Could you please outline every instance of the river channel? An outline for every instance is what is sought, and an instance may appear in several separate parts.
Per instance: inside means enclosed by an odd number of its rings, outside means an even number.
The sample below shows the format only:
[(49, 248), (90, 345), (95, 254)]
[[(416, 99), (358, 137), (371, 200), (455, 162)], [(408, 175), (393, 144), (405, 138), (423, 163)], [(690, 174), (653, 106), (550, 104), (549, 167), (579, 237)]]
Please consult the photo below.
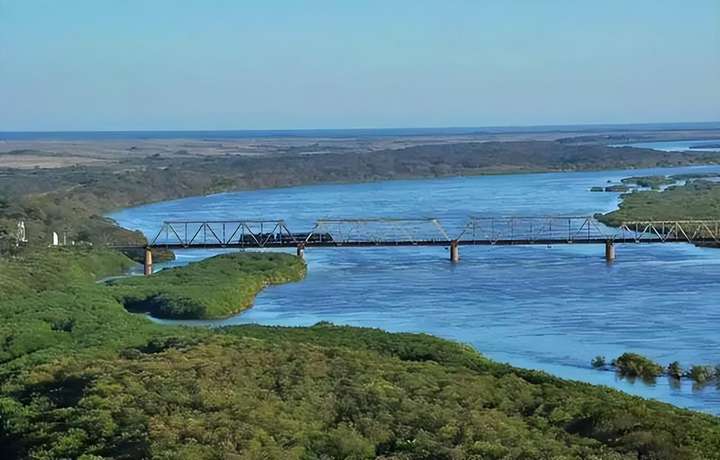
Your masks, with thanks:
[[(308, 277), (302, 282), (268, 288), (257, 297), (254, 307), (239, 315), (221, 321), (189, 322), (216, 326), (249, 323), (303, 327), (321, 321), (399, 331), (423, 332), (470, 344), (490, 358), (522, 367), (544, 370), (557, 376), (615, 387), (626, 392), (720, 415), (720, 392), (714, 384), (700, 388), (685, 380), (678, 385), (663, 377), (652, 384), (624, 380), (612, 372), (592, 369), (589, 361), (598, 354), (613, 358), (627, 351), (642, 353), (664, 364), (676, 360), (683, 364), (720, 364), (720, 251), (683, 244), (618, 245), (616, 262), (608, 266), (603, 257), (603, 247), (590, 245), (487, 247), (461, 247), (461, 262), (451, 265), (445, 247), (307, 249)], [(263, 218), (285, 219), (291, 229), (309, 230), (316, 219), (374, 217), (438, 217), (450, 235), (459, 231), (468, 216), (574, 215), (584, 216), (617, 208), (619, 194), (589, 191), (591, 187), (616, 183), (625, 176), (720, 171), (720, 166), (643, 170), (507, 175), (298, 187), (220, 194), (163, 202), (119, 211), (110, 216), (123, 226), (141, 230), (152, 239), (163, 220)], [(215, 254), (207, 250), (181, 251), (173, 264), (182, 264)]]

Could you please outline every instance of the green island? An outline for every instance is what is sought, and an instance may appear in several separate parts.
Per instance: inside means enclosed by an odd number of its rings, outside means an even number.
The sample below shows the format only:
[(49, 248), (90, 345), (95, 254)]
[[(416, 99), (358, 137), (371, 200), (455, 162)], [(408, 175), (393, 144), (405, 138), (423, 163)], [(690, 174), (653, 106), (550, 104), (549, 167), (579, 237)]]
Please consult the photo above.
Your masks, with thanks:
[[(309, 328), (262, 327), (253, 325), (215, 329), (180, 327), (155, 324), (142, 315), (127, 313), (115, 290), (130, 286), (97, 284), (96, 279), (127, 270), (132, 261), (114, 251), (76, 248), (25, 252), (1, 261), (0, 306), (4, 320), (0, 329), (0, 457), (43, 459), (66, 458), (96, 459), (177, 458), (181, 459), (230, 458), (300, 459), (342, 458), (433, 459), (481, 458), (706, 459), (720, 458), (720, 419), (631, 396), (607, 388), (559, 379), (544, 373), (519, 369), (490, 361), (467, 346), (421, 334), (391, 334), (378, 330), (335, 326), (323, 323)], [(192, 266), (171, 270), (172, 277), (203, 278), (204, 270)], [(183, 293), (182, 283), (162, 283), (168, 294)], [(246, 276), (236, 263), (226, 265), (234, 275)], [(216, 258), (226, 264), (228, 257)]]
[(116, 298), (129, 310), (135, 312), (146, 312), (158, 318), (193, 319), (210, 319), (227, 317), (237, 313), (251, 306), (256, 294), (268, 285), (302, 280), (306, 273), (306, 266), (301, 258), (281, 253), (261, 253), (249, 252), (219, 255), (184, 267), (163, 270), (151, 277), (132, 277), (114, 280), (109, 283)]
[[(622, 201), (617, 210), (597, 216), (600, 221), (610, 226), (620, 226), (623, 222), (649, 220), (672, 220), (715, 219), (720, 218), (720, 183), (704, 179), (694, 179), (684, 176), (683, 178), (689, 180), (683, 185), (673, 185), (662, 191), (637, 191), (622, 195)], [(677, 176), (669, 179), (676, 180)]]

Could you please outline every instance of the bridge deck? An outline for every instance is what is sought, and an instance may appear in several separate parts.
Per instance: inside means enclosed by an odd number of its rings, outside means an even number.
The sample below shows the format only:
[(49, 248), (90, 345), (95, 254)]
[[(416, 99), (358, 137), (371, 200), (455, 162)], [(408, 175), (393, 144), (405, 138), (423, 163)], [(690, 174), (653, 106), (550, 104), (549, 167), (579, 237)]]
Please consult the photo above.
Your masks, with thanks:
[[(189, 249), (223, 249), (296, 248), (299, 244), (307, 248), (379, 247), (449, 247), (452, 242), (448, 240), (425, 240), (423, 241), (360, 241), (332, 242), (269, 242), (261, 245), (252, 243), (230, 243), (224, 244), (211, 242), (186, 244), (172, 243), (150, 245), (146, 247), (176, 250)], [(638, 239), (630, 238), (615, 239), (601, 238), (591, 238), (579, 240), (543, 239), (472, 240), (458, 240), (457, 244), (463, 246), (488, 246), (557, 245), (601, 245), (610, 241), (616, 244), (643, 244), (690, 243), (686, 238), (658, 239), (642, 238)], [(691, 241), (695, 243), (718, 243), (713, 238), (701, 238)], [(146, 246), (114, 246), (118, 248), (140, 248)]]
[(551, 245), (623, 243), (634, 244), (667, 243), (720, 243), (720, 220), (670, 221), (648, 221), (628, 222), (615, 229), (604, 226), (592, 217), (471, 217), (461, 226), (454, 222), (453, 236), (437, 218), (386, 218), (318, 220), (312, 228), (298, 233), (290, 230), (284, 220), (172, 221), (166, 221), (146, 247), (153, 248), (182, 249), (202, 248), (213, 249), (232, 248), (247, 249), (251, 248), (336, 247), (469, 246)]

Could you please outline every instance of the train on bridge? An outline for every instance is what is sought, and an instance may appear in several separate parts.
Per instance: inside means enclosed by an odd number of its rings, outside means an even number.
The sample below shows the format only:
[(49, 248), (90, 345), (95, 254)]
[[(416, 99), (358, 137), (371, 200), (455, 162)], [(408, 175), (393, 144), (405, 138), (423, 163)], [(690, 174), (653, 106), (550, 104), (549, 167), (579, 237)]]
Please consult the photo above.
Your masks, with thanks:
[(239, 244), (254, 245), (260, 242), (269, 245), (276, 243), (284, 244), (313, 243), (331, 243), (335, 241), (330, 233), (284, 233), (279, 232), (275, 233), (241, 234), (237, 240)]

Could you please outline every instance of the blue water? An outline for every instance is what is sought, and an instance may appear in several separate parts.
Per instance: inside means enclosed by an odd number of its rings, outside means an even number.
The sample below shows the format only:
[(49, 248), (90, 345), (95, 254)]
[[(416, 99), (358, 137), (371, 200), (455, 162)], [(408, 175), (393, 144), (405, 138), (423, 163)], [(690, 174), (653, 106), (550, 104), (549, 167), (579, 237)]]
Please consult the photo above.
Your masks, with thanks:
[[(675, 387), (664, 377), (651, 385), (619, 379), (613, 372), (594, 370), (588, 364), (598, 354), (613, 358), (627, 351), (640, 352), (665, 364), (676, 359), (683, 364), (720, 364), (720, 251), (683, 244), (619, 245), (617, 262), (607, 266), (600, 246), (461, 247), (461, 263), (451, 265), (445, 248), (307, 249), (309, 273), (303, 282), (268, 288), (258, 296), (254, 308), (227, 320), (193, 323), (219, 325), (250, 323), (296, 326), (325, 321), (397, 331), (425, 332), (468, 343), (491, 358), (528, 368), (541, 369), (559, 376), (610, 386), (635, 394), (720, 415), (720, 392), (713, 385), (696, 389), (689, 381)], [(112, 215), (121, 225), (141, 230), (151, 238), (165, 219), (191, 219), (284, 218), (292, 230), (307, 230), (317, 218), (384, 216), (432, 216), (440, 218), (450, 233), (459, 230), (467, 215), (587, 215), (616, 208), (618, 194), (589, 192), (590, 188), (633, 175), (674, 174), (692, 172), (720, 172), (717, 166), (601, 172), (536, 174), (299, 187), (196, 197), (123, 210)], [(208, 251), (180, 251), (176, 265), (214, 254)]]
[(720, 151), (720, 147), (712, 147), (720, 144), (720, 139), (706, 139), (704, 140), (693, 140), (671, 141), (644, 142), (616, 145), (614, 146), (627, 146), (641, 148), (646, 148), (670, 152), (685, 151), (695, 151), (699, 152), (704, 151)]

